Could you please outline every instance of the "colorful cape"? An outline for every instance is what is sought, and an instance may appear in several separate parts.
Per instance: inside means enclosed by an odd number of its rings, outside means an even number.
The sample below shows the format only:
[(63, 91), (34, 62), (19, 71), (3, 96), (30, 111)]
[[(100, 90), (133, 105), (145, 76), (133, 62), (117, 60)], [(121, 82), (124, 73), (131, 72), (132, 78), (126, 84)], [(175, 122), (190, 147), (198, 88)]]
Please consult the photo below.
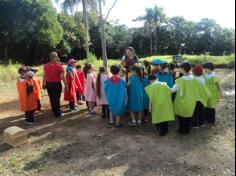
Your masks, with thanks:
[(42, 87), (41, 80), (37, 78), (34, 78), (35, 87), (36, 91), (37, 99), (40, 100), (41, 100), (42, 94)]
[[(83, 71), (78, 71), (80, 72), (76, 72), (76, 76), (77, 75), (81, 85), (81, 90), (82, 88), (81, 92), (82, 90), (81, 95), (85, 94), (84, 93), (85, 81), (85, 75)], [(77, 91), (79, 91), (78, 89)]]
[[(24, 112), (29, 111), (36, 110), (37, 108), (37, 100), (36, 89), (35, 82), (32, 78), (31, 80), (18, 80), (17, 83), (17, 88), (19, 99), (20, 110)], [(27, 90), (27, 85), (32, 85), (34, 87), (33, 92), (28, 95), (27, 96), (26, 88)]]
[(130, 80), (129, 93), (129, 100), (128, 98), (129, 106), (129, 110), (132, 112), (142, 112), (144, 109), (144, 95), (143, 86), (143, 82), (139, 77), (135, 76), (131, 76)]
[(208, 88), (207, 89), (206, 83), (202, 83), (198, 81), (197, 82), (197, 86), (198, 86), (197, 88), (198, 92), (198, 96), (197, 101), (199, 101), (206, 107), (208, 102), (211, 97), (211, 93)]
[(78, 90), (82, 91), (81, 85), (80, 83), (77, 75), (73, 68), (69, 67), (67, 67), (67, 71), (66, 80), (67, 89), (65, 89), (64, 94), (64, 100), (71, 102), (77, 102), (76, 93), (77, 88)]
[(163, 82), (167, 83), (167, 85), (171, 88), (172, 88), (174, 83), (173, 76), (169, 73), (164, 74), (160, 73), (157, 73), (156, 75), (158, 79), (159, 82)]
[(158, 82), (154, 83), (145, 88), (146, 91), (149, 97), (152, 107), (152, 123), (155, 124), (174, 120), (174, 114), (171, 96), (171, 91), (167, 84), (162, 82)]
[(220, 92), (216, 85), (219, 81), (215, 75), (214, 75), (210, 77), (209, 77), (205, 75), (204, 77), (206, 81), (206, 85), (210, 92), (212, 96), (210, 98), (207, 103), (207, 107), (210, 108), (216, 108), (219, 102), (220, 98)]
[(118, 77), (111, 77), (111, 78), (105, 81), (105, 95), (109, 105), (110, 112), (115, 116), (122, 116), (124, 113), (126, 109), (126, 100), (127, 96), (126, 87), (126, 82), (122, 79)]
[(180, 116), (183, 117), (189, 118), (192, 117), (196, 105), (197, 99), (197, 80), (194, 78), (190, 80), (186, 80), (181, 77), (176, 80), (176, 84), (178, 85), (179, 89), (177, 92), (176, 97), (174, 103), (174, 110), (175, 114)]

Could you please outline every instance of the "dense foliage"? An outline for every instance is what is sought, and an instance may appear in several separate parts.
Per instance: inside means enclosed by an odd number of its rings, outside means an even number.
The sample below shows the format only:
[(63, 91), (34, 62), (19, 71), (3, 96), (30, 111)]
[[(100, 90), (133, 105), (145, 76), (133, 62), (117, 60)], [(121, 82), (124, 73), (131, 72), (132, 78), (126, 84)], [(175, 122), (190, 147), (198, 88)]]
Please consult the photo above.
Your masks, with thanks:
[[(86, 38), (86, 33), (85, 26), (83, 22), (83, 13), (81, 12), (71, 15), (64, 13), (57, 14), (50, 0), (0, 0), (0, 60), (14, 59), (19, 62), (32, 63), (41, 63), (48, 55), (49, 51), (57, 50), (62, 58), (73, 57), (80, 59), (85, 58), (86, 48), (85, 44)], [(130, 45), (134, 47), (138, 55), (147, 56), (153, 54), (161, 55), (168, 54), (172, 55), (180, 53), (185, 54), (203, 54), (207, 52), (212, 55), (220, 55), (233, 53), (235, 48), (235, 29), (221, 28), (214, 20), (205, 18), (198, 22), (187, 21), (182, 17), (177, 17), (169, 18), (164, 14), (163, 9), (156, 7), (146, 9), (146, 15), (135, 20), (141, 20), (145, 22), (143, 27), (130, 29), (124, 25), (120, 25), (117, 23), (106, 23), (107, 45), (108, 58), (120, 58), (123, 54), (125, 48)], [(101, 57), (102, 55), (98, 15), (90, 10), (89, 11), (88, 17), (89, 21), (89, 36), (90, 52), (94, 53), (97, 57)]]

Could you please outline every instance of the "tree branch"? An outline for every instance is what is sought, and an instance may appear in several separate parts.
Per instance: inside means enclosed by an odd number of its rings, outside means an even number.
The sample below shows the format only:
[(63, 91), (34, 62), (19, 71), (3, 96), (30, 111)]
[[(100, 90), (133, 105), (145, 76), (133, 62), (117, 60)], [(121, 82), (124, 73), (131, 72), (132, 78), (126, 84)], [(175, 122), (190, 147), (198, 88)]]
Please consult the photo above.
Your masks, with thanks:
[(118, 0), (115, 0), (112, 6), (109, 10), (105, 19), (104, 18), (104, 22), (106, 22), (112, 9), (114, 8)]

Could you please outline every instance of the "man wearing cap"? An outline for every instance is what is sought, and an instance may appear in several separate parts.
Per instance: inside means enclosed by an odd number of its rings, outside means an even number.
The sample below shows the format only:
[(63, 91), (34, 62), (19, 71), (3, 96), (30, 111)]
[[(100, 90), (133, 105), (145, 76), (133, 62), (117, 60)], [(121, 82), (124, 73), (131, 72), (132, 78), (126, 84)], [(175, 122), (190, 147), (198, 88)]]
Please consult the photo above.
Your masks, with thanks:
[(53, 113), (54, 113), (55, 117), (62, 117), (63, 115), (62, 111), (60, 109), (60, 101), (62, 90), (62, 86), (61, 81), (63, 81), (66, 89), (66, 84), (64, 74), (64, 69), (62, 65), (58, 62), (59, 60), (58, 54), (56, 52), (52, 52), (50, 55), (50, 62), (44, 65), (43, 87), (44, 88), (46, 88), (49, 96), (52, 109)]

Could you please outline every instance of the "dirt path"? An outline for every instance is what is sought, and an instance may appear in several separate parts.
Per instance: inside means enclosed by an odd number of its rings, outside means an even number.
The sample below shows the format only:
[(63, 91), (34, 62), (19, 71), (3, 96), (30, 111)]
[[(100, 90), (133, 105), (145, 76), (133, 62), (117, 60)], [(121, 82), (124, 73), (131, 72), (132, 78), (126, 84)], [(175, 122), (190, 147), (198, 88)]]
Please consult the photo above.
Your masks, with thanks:
[[(0, 175), (27, 175), (76, 176), (107, 176), (111, 175), (118, 176), (162, 176), (226, 176), (235, 175), (235, 149), (235, 95), (231, 92), (235, 91), (234, 70), (219, 70), (218, 72), (221, 76), (222, 86), (227, 95), (221, 101), (217, 111), (217, 123), (213, 126), (207, 126), (197, 130), (192, 130), (192, 134), (185, 136), (180, 136), (176, 133), (177, 127), (177, 122), (173, 122), (170, 126), (170, 133), (165, 137), (159, 137), (150, 123), (138, 128), (132, 128), (125, 125), (123, 129), (106, 129), (107, 121), (96, 116), (90, 117), (85, 110), (72, 114), (67, 115), (65, 118), (59, 120), (53, 118), (51, 112), (47, 110), (44, 114), (37, 114), (37, 124), (29, 127), (25, 125), (21, 114), (18, 110), (14, 110), (18, 102), (14, 100), (16, 95), (6, 95), (3, 97), (14, 97), (8, 102), (3, 98), (1, 99), (0, 112), (0, 132), (2, 133), (5, 128), (12, 125), (16, 125), (29, 130), (29, 143), (17, 148), (12, 148), (2, 142), (2, 136), (0, 136)], [(43, 97), (44, 104), (48, 109), (48, 101), (47, 97)]]

